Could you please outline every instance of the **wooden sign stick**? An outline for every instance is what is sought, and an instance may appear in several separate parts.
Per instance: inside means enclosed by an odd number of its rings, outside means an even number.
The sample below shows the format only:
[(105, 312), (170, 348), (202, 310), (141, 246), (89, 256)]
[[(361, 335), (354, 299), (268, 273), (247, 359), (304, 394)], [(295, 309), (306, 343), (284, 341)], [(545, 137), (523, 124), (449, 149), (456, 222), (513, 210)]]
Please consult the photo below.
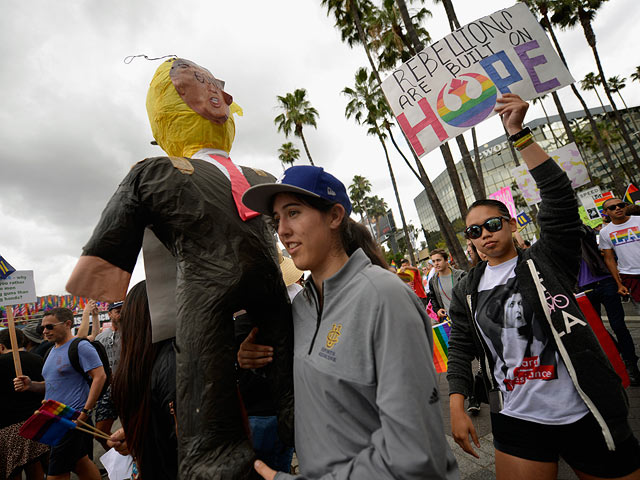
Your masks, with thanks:
[(9, 333), (12, 351), (13, 360), (16, 373), (16, 377), (22, 376), (22, 372), (20, 359), (19, 352), (19, 348), (16, 336), (14, 319), (13, 314), (13, 307), (8, 305), (6, 309), (7, 313), (7, 316)]

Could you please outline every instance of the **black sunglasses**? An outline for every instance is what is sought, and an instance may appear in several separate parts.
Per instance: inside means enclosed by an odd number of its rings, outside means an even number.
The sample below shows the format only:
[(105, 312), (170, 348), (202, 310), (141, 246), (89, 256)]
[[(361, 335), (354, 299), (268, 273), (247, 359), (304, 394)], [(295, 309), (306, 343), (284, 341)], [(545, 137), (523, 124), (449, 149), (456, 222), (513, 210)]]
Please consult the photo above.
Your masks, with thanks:
[(38, 332), (41, 336), (45, 329), (48, 330), (52, 330), (56, 327), (55, 326), (65, 323), (66, 322), (57, 322), (59, 323), (51, 324), (41, 325), (36, 328), (37, 334)]
[(472, 239), (476, 239), (481, 237), (482, 233), (482, 228), (484, 228), (489, 232), (496, 232), (501, 230), (503, 225), (502, 220), (509, 222), (510, 218), (503, 216), (498, 216), (487, 219), (482, 225), (471, 225), (464, 230), (466, 238)]
[(624, 202), (622, 202), (614, 205), (610, 205), (606, 207), (606, 210), (608, 210), (612, 211), (618, 208), (623, 209), (628, 205)]

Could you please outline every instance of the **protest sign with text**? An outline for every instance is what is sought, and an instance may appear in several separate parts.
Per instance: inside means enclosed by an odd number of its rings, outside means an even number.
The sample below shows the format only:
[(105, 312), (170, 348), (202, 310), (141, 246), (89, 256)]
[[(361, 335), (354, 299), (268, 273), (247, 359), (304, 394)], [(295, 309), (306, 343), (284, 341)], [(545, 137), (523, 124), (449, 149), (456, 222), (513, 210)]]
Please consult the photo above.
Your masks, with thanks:
[(383, 91), (402, 129), (419, 158), (448, 140), (460, 134), (494, 114), (497, 96), (507, 93), (514, 93), (527, 100), (541, 96), (572, 83), (573, 78), (553, 49), (544, 31), (525, 5), (521, 3), (499, 11), (470, 23), (425, 48), (393, 72), (382, 84)]
[(36, 302), (36, 294), (33, 271), (16, 271), (4, 279), (0, 281), (0, 306), (4, 306)]
[(576, 193), (579, 200), (584, 208), (586, 213), (591, 220), (596, 220), (602, 218), (593, 200), (601, 196), (601, 190), (599, 186), (595, 186)]

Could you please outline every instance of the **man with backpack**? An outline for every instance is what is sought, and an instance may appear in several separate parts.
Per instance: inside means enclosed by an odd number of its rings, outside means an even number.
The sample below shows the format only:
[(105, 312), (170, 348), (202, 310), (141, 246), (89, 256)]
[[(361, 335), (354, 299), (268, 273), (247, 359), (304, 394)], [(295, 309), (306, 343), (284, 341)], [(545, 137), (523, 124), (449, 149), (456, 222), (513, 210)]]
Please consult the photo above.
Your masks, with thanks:
[[(73, 324), (73, 313), (68, 308), (55, 308), (46, 312), (42, 322), (45, 339), (54, 342), (53, 346), (46, 356), (42, 372), (44, 382), (32, 381), (28, 376), (21, 376), (14, 379), (14, 386), (16, 391), (44, 392), (46, 399), (56, 400), (77, 410), (82, 410), (78, 420), (90, 422), (90, 412), (94, 408), (107, 380), (107, 375), (101, 358), (93, 344), (85, 339), (74, 338), (71, 332)], [(69, 479), (71, 470), (75, 472), (81, 480), (100, 480), (100, 474), (96, 466), (89, 457), (92, 452), (93, 436), (74, 429), (66, 433), (62, 439), (51, 451), (47, 478), (50, 480)]]

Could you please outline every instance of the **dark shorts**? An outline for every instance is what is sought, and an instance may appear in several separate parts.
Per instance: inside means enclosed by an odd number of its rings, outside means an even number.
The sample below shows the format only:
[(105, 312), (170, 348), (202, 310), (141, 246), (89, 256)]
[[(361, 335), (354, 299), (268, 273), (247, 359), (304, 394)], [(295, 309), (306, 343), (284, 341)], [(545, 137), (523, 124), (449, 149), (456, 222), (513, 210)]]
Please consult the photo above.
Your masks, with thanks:
[(51, 448), (48, 471), (48, 475), (59, 475), (74, 471), (77, 463), (80, 459), (87, 455), (92, 459), (93, 447), (93, 436), (75, 429), (67, 432), (59, 443)]
[(118, 418), (118, 415), (111, 399), (111, 386), (109, 386), (103, 395), (100, 396), (96, 404), (95, 411), (95, 421), (98, 422), (111, 419), (114, 420)]
[(499, 414), (491, 413), (492, 431), (496, 450), (520, 458), (542, 462), (557, 462), (561, 456), (573, 469), (592, 475), (605, 478), (613, 478), (627, 475), (640, 468), (640, 447), (636, 438), (632, 435), (618, 444), (613, 452), (608, 450), (599, 425), (591, 413), (574, 423), (566, 425), (548, 425), (531, 422)]

